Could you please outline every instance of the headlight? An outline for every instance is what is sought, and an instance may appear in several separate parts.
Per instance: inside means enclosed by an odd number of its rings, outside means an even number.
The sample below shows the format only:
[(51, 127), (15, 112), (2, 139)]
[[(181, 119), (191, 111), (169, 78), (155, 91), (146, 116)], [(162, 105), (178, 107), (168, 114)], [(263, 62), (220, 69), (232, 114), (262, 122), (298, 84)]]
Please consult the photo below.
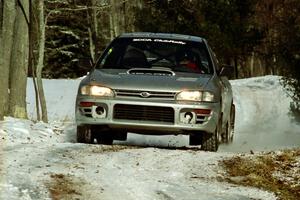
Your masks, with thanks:
[(114, 91), (113, 93), (112, 89), (106, 87), (98, 86), (84, 86), (82, 87), (81, 88), (81, 94), (84, 95), (98, 96), (107, 97), (113, 97), (114, 95)]
[(206, 91), (183, 91), (179, 93), (178, 93), (176, 97), (176, 100), (183, 101), (196, 101), (213, 102), (214, 100), (214, 94), (212, 92)]
[(202, 93), (199, 91), (184, 91), (180, 92), (177, 96), (177, 100), (192, 101), (201, 101), (202, 97)]

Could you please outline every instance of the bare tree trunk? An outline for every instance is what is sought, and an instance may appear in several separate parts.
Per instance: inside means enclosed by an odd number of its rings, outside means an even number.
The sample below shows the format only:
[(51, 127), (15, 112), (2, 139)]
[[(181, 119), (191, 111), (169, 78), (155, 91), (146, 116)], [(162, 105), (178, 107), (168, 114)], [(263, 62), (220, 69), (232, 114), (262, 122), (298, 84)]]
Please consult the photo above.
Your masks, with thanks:
[(13, 37), (14, 37), (11, 56), (10, 61), (10, 87), (9, 108), (9, 112), (11, 116), (19, 118), (27, 118), (26, 103), (27, 74), (28, 64), (29, 37), (28, 36), (28, 25), (26, 19), (28, 19), (29, 13), (29, 4), (28, 0), (22, 0), (16, 8), (16, 17), (14, 25), (14, 33)]
[(93, 41), (92, 33), (91, 28), (88, 28), (89, 38), (89, 43), (91, 59), (93, 64), (95, 63), (95, 45)]
[(120, 35), (120, 8), (119, 10), (120, 5), (120, 1), (117, 1), (117, 4), (116, 1), (117, 0), (111, 0), (114, 2), (113, 13), (114, 19), (113, 17), (114, 21), (114, 31), (115, 37)]
[(94, 34), (95, 34), (95, 37), (98, 37), (99, 35), (98, 25), (97, 20), (97, 12), (96, 7), (97, 5), (96, 0), (91, 0), (92, 8), (92, 22), (93, 26), (92, 26)]
[(47, 122), (48, 122), (47, 108), (46, 103), (43, 87), (42, 76), (42, 70), (44, 66), (44, 60), (45, 40), (45, 23), (46, 25), (44, 18), (44, 0), (38, 0), (38, 11), (39, 27), (39, 31), (40, 31), (38, 40), (39, 40), (38, 56), (38, 60), (36, 70), (37, 82), (39, 97), (41, 107), (42, 115), (42, 121)]
[(33, 50), (34, 52), (34, 40), (35, 42), (34, 33), (34, 11), (32, 3), (32, 1), (30, 0), (29, 3), (30, 20), (29, 27), (29, 68), (31, 71), (35, 94), (35, 104), (36, 109), (37, 121), (39, 121), (41, 120), (40, 111), (39, 98), (37, 85), (36, 78), (35, 62), (34, 55)]
[(113, 40), (114, 36), (114, 31), (113, 27), (114, 27), (113, 15), (111, 14), (109, 14), (109, 18), (110, 30), (110, 40)]
[(40, 107), (39, 101), (40, 103), (38, 91), (37, 80), (34, 67), (32, 67), (33, 71), (32, 69), (32, 79), (34, 87), (35, 95), (35, 103), (36, 107), (37, 121), (40, 121), (41, 120)]
[(254, 65), (255, 53), (253, 52), (252, 51), (251, 56), (250, 60), (251, 58), (250, 63), (250, 77), (253, 76), (254, 76)]
[(88, 2), (88, 6), (90, 7), (87, 11), (88, 18), (89, 24), (88, 32), (89, 34), (89, 42), (90, 56), (93, 63), (95, 63), (95, 58), (96, 60), (97, 55), (95, 51), (96, 44), (98, 39), (98, 29), (97, 16), (96, 5), (97, 7), (96, 0), (91, 0)]
[(27, 118), (26, 105), (27, 70), (28, 64), (28, 20), (29, 6), (28, 1), (24, 0), (17, 1), (3, 0), (1, 2), (1, 33), (0, 40), (1, 44), (0, 53), (0, 91), (1, 95), (0, 102), (0, 119), (3, 119), (3, 116), (8, 115), (15, 117), (23, 118)]
[(3, 26), (3, 5), (4, 7), (3, 3), (4, 4), (3, 0), (0, 0), (0, 43), (1, 41), (1, 33), (2, 35), (1, 31)]
[(118, 22), (119, 30), (119, 34), (124, 33), (126, 29), (125, 30), (126, 26), (126, 22), (125, 20), (127, 16), (126, 15), (126, 2), (124, 1), (125, 2), (121, 2), (119, 6), (118, 12), (119, 14), (118, 13), (118, 18), (119, 24)]
[(238, 60), (236, 56), (234, 56), (234, 65), (235, 73), (235, 77), (236, 79), (239, 78), (238, 65)]
[(1, 1), (2, 12), (1, 23), (2, 29), (1, 27), (0, 40), (0, 72), (1, 70), (0, 77), (0, 92), (1, 96), (0, 101), (0, 120), (2, 120), (4, 116), (8, 114), (9, 91), (9, 79), (10, 61), (12, 49), (13, 39), (13, 31), (16, 12), (15, 9), (15, 1), (9, 1), (5, 0), (7, 1)]
[(111, 3), (110, 20), (111, 39), (112, 39), (119, 35), (120, 34), (119, 29), (119, 25), (118, 18), (119, 20), (118, 14), (119, 16), (119, 10), (117, 8), (119, 1), (117, 4), (115, 0), (111, 0), (110, 3)]

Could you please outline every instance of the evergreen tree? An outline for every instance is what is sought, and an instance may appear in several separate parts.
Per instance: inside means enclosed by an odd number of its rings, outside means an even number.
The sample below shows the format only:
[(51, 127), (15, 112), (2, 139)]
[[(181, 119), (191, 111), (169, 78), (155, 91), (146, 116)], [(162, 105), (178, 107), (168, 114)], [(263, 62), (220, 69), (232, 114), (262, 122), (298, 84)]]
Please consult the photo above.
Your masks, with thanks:
[(292, 98), (293, 102), (291, 104), (291, 112), (300, 123), (300, 15), (299, 17), (300, 9), (300, 2), (296, 0), (290, 0), (288, 1), (283, 1), (281, 5), (287, 12), (281, 12), (277, 13), (278, 27), (278, 31), (280, 38), (277, 49), (278, 55), (277, 54), (278, 59), (283, 71), (284, 75), (282, 79), (282, 82)]
[(180, 33), (183, 34), (198, 35), (200, 27), (201, 18), (198, 14), (197, 10), (199, 9), (199, 1), (179, 0), (162, 0), (160, 1), (145, 1), (143, 8), (136, 10), (136, 18), (135, 25), (139, 31), (150, 32)]
[(151, 1), (145, 4), (146, 6), (137, 11), (136, 25), (141, 31), (160, 32), (167, 32), (178, 33), (201, 36), (208, 39), (211, 45), (223, 63), (234, 64), (236, 69), (236, 76), (238, 76), (238, 65), (242, 64), (243, 59), (251, 53), (256, 45), (258, 45), (261, 38), (261, 34), (255, 27), (251, 20), (251, 17), (254, 12), (255, 1), (251, 0), (230, 0), (226, 1), (222, 0), (204, 0), (200, 1), (192, 0), (165, 0), (161, 1)]
[(45, 5), (47, 18), (46, 25), (45, 63), (46, 65), (43, 73), (44, 77), (53, 78), (59, 78), (68, 77), (70, 78), (84, 75), (90, 68), (89, 63), (81, 63), (80, 60), (87, 60), (90, 58), (88, 29), (89, 25), (87, 17), (86, 1), (74, 1), (70, 2), (63, 0), (48, 0)]

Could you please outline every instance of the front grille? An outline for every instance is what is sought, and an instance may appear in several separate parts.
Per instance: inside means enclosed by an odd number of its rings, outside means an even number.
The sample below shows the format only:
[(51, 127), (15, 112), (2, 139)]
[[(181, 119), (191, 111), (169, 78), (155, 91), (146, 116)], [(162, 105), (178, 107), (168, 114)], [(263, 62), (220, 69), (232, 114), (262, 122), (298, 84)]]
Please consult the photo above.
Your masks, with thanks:
[(176, 93), (172, 92), (167, 92), (149, 91), (131, 90), (115, 90), (117, 98), (118, 97), (125, 97), (142, 98), (154, 98), (163, 99), (174, 100), (175, 98)]
[(114, 119), (133, 120), (140, 121), (144, 121), (161, 122), (174, 123), (174, 109), (170, 107), (164, 107), (148, 106), (134, 105), (116, 104), (114, 107), (114, 111), (113, 115)]

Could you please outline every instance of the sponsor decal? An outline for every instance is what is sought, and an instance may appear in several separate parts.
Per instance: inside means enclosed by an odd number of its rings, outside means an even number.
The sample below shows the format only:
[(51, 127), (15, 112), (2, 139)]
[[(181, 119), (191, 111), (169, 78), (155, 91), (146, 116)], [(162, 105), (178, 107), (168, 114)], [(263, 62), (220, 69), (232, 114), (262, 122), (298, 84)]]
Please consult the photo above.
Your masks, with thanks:
[(175, 40), (163, 39), (158, 39), (142, 38), (134, 38), (133, 41), (136, 42), (154, 42), (169, 43), (178, 44), (185, 45), (186, 43), (187, 42)]

